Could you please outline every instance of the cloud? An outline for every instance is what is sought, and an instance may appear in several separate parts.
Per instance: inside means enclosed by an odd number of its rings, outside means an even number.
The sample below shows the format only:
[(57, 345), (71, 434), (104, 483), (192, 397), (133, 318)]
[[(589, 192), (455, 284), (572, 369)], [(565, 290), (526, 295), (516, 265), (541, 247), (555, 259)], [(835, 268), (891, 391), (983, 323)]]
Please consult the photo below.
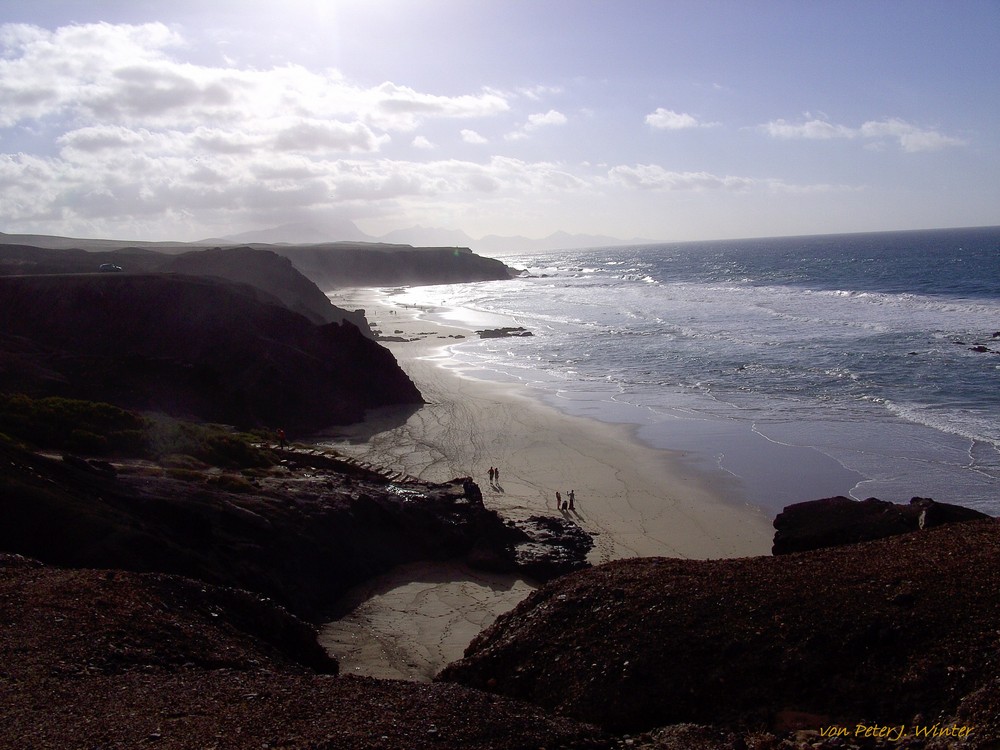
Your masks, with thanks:
[(279, 151), (322, 151), (327, 150), (339, 152), (373, 152), (390, 139), (388, 135), (377, 136), (368, 126), (358, 122), (349, 123), (322, 121), (297, 121), (276, 133), (273, 140), (273, 147)]
[(857, 131), (844, 126), (832, 124), (823, 120), (815, 119), (800, 123), (790, 123), (782, 119), (778, 119), (760, 127), (770, 136), (782, 139), (806, 139), (821, 140), (837, 138), (853, 138), (859, 135)]
[(549, 110), (548, 112), (531, 114), (528, 117), (526, 122), (519, 129), (505, 135), (506, 140), (520, 140), (526, 138), (533, 132), (546, 127), (553, 126), (560, 126), (565, 124), (569, 121), (564, 114), (555, 110)]
[(706, 172), (678, 172), (667, 170), (660, 166), (648, 164), (640, 164), (632, 166), (617, 166), (610, 169), (608, 174), (611, 181), (627, 187), (646, 190), (681, 191), (724, 190), (744, 190), (757, 186), (759, 182), (750, 178), (730, 176), (719, 176)]
[(685, 113), (678, 113), (659, 106), (656, 111), (646, 116), (645, 120), (646, 124), (655, 129), (672, 130), (677, 130), (704, 127), (713, 127), (718, 125), (718, 123), (701, 123), (692, 115)]
[[(475, 194), (499, 190), (505, 184), (493, 166), (467, 166), (452, 180), (439, 168), (377, 159), (377, 155), (394, 133), (411, 132), (425, 122), (438, 119), (469, 120), (495, 117), (509, 110), (508, 97), (490, 88), (449, 97), (386, 81), (376, 86), (358, 86), (334, 70), (312, 71), (291, 63), (263, 69), (190, 64), (179, 57), (186, 39), (162, 24), (118, 25), (103, 23), (47, 29), (26, 25), (0, 25), (0, 138), (31, 132), (55, 133), (41, 146), (46, 155), (0, 154), (0, 201), (6, 226), (41, 227), (54, 232), (122, 232), (127, 223), (137, 236), (159, 228), (174, 236), (186, 226), (239, 222), (257, 224), (285, 210), (320, 211), (347, 195), (360, 215), (387, 201), (467, 190)], [(410, 143), (417, 148), (433, 148), (426, 136), (415, 136)], [(462, 138), (468, 142), (486, 142), (476, 131), (466, 130)]]
[(939, 133), (935, 130), (922, 128), (897, 118), (889, 118), (879, 121), (867, 121), (857, 128), (831, 123), (824, 119), (815, 118), (799, 123), (790, 123), (782, 119), (775, 120), (759, 127), (762, 131), (775, 138), (820, 140), (835, 139), (862, 139), (871, 142), (883, 142), (887, 139), (896, 140), (901, 149), (907, 152), (933, 151), (948, 147), (966, 145), (966, 141)]
[(880, 121), (870, 121), (863, 124), (860, 129), (861, 136), (867, 138), (893, 138), (897, 139), (901, 148), (907, 152), (931, 151), (953, 146), (967, 145), (967, 141), (944, 135), (933, 130), (922, 129), (899, 119), (893, 118)]
[(553, 125), (562, 125), (566, 124), (567, 120), (566, 116), (555, 110), (549, 110), (548, 112), (529, 115), (527, 124), (523, 127), (527, 130), (534, 130)]
[(488, 139), (487, 139), (476, 131), (469, 129), (464, 129), (460, 131), (462, 140), (466, 143), (477, 145), (480, 145), (488, 143)]
[(327, 119), (360, 122), (369, 127), (389, 131), (411, 131), (427, 120), (438, 118), (467, 119), (497, 116), (510, 108), (505, 96), (492, 90), (453, 96), (434, 95), (388, 81), (371, 88), (348, 83), (337, 71), (314, 72), (293, 64), (261, 70), (196, 65), (179, 61), (172, 55), (175, 49), (182, 48), (185, 40), (162, 24), (114, 25), (104, 23), (63, 27), (53, 31), (22, 25), (0, 27), (0, 128), (46, 118), (74, 118), (86, 124), (107, 123), (153, 127), (193, 127), (206, 122), (253, 130), (257, 123), (275, 118)]

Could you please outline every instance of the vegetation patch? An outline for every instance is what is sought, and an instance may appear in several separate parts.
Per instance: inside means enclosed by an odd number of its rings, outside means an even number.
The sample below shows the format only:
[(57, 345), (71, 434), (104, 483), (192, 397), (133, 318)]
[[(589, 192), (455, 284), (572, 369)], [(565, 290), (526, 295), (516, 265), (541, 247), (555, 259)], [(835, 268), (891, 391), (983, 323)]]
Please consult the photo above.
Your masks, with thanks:
[(259, 434), (237, 432), (225, 426), (187, 422), (162, 415), (144, 415), (109, 404), (56, 397), (34, 398), (21, 394), (0, 394), (0, 433), (12, 439), (40, 448), (94, 456), (142, 458), (190, 469), (206, 464), (230, 468), (264, 468), (277, 462), (274, 454), (258, 445), (266, 437)]

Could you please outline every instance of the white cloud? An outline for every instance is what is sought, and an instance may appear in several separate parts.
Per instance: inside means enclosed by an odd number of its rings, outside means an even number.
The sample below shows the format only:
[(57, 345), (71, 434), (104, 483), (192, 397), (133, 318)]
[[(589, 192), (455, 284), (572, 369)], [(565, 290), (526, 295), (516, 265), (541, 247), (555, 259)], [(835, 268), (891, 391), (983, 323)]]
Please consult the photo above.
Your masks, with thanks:
[(555, 110), (549, 110), (548, 112), (542, 113), (536, 113), (529, 115), (526, 122), (520, 128), (505, 135), (505, 139), (509, 141), (513, 141), (525, 139), (533, 132), (545, 127), (554, 126), (560, 126), (566, 124), (568, 121), (565, 115)]
[(645, 121), (647, 125), (656, 129), (673, 130), (677, 130), (702, 127), (713, 127), (718, 125), (718, 123), (701, 123), (692, 115), (685, 113), (679, 113), (659, 106), (656, 111), (646, 116)]
[(833, 124), (823, 120), (815, 119), (800, 123), (789, 123), (781, 118), (761, 126), (765, 132), (775, 138), (788, 139), (816, 139), (851, 138), (856, 137), (857, 131), (847, 127)]
[(620, 165), (610, 169), (608, 175), (611, 181), (627, 187), (645, 190), (679, 191), (724, 190), (746, 190), (761, 183), (750, 178), (730, 176), (719, 176), (706, 172), (678, 172), (667, 170), (658, 165), (646, 164), (639, 164), (632, 166)]
[[(168, 234), (188, 223), (213, 224), (237, 220), (256, 224), (283, 210), (328, 210), (334, 201), (348, 196), (363, 211), (371, 211), (370, 202), (461, 191), (490, 192), (502, 184), (490, 168), (467, 167), (454, 179), (427, 166), (358, 159), (374, 157), (395, 132), (409, 132), (431, 119), (485, 119), (508, 111), (506, 96), (490, 89), (448, 97), (388, 82), (372, 87), (356, 86), (335, 70), (311, 71), (293, 64), (261, 69), (193, 65), (175, 57), (185, 40), (162, 24), (136, 26), (103, 24), (69, 26), (51, 31), (32, 26), (0, 25), (0, 138), (6, 129), (56, 131), (47, 157), (0, 155), (0, 200), (6, 225), (38, 226), (70, 232), (118, 221), (135, 226), (163, 226)], [(422, 135), (410, 141), (415, 148), (434, 148), (434, 144)], [(473, 130), (463, 131), (465, 141), (486, 141)]]
[(488, 143), (488, 139), (487, 139), (476, 131), (469, 129), (464, 129), (460, 132), (462, 140), (466, 143), (477, 145), (480, 145)]
[(555, 110), (549, 110), (548, 112), (529, 115), (528, 120), (524, 128), (527, 130), (535, 130), (544, 127), (555, 125), (562, 125), (566, 124), (567, 120), (566, 116)]
[(541, 85), (537, 85), (532, 87), (525, 87), (517, 89), (516, 93), (528, 99), (535, 101), (539, 101), (545, 97), (562, 93), (563, 89), (561, 87)]
[(257, 123), (274, 118), (353, 120), (381, 130), (413, 131), (423, 121), (436, 118), (478, 118), (496, 116), (510, 109), (505, 96), (493, 90), (455, 96), (434, 95), (388, 81), (369, 89), (349, 83), (337, 71), (312, 72), (294, 64), (261, 70), (201, 66), (180, 62), (170, 55), (174, 48), (182, 46), (183, 40), (163, 24), (129, 25), (92, 24), (66, 27), (51, 31), (28, 26), (0, 26), (0, 127), (51, 117), (73, 117), (85, 121), (156, 127), (195, 127), (205, 121), (251, 131)]
[(773, 137), (781, 139), (808, 139), (813, 140), (840, 139), (861, 139), (878, 144), (887, 139), (896, 140), (901, 148), (907, 152), (930, 151), (952, 146), (966, 145), (966, 141), (939, 133), (935, 130), (922, 128), (897, 118), (889, 118), (879, 121), (867, 121), (857, 128), (831, 123), (824, 119), (815, 118), (799, 123), (790, 123), (782, 119), (775, 120), (759, 127), (762, 131)]
[(279, 151), (323, 151), (327, 150), (339, 152), (373, 152), (378, 150), (382, 144), (390, 140), (388, 135), (377, 136), (368, 126), (358, 122), (348, 123), (311, 120), (303, 120), (291, 124), (277, 132), (273, 140), (273, 147)]
[(860, 129), (861, 136), (867, 138), (881, 138), (885, 137), (897, 139), (901, 148), (907, 152), (930, 151), (953, 146), (968, 145), (964, 140), (944, 135), (934, 130), (923, 129), (896, 118), (891, 118), (880, 121), (870, 121), (863, 124)]

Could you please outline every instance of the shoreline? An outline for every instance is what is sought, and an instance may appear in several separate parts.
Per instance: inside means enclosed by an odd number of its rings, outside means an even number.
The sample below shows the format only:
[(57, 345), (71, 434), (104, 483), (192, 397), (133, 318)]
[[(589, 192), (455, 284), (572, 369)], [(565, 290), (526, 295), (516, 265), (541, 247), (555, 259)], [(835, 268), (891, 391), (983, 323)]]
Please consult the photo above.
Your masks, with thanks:
[[(726, 475), (696, 470), (672, 451), (650, 447), (636, 435), (638, 427), (567, 414), (548, 404), (518, 383), (504, 383), (471, 376), (450, 356), (449, 347), (475, 335), (476, 327), (498, 327), (504, 323), (441, 322), (442, 315), (456, 316), (458, 312), (434, 308), (434, 319), (425, 317), (430, 310), (394, 305), (391, 292), (376, 288), (340, 290), (329, 296), (341, 307), (361, 307), (382, 335), (415, 340), (381, 340), (416, 384), (428, 404), (417, 410), (384, 409), (373, 412), (367, 421), (326, 434), (319, 442), (386, 468), (429, 481), (439, 482), (470, 475), (482, 489), (485, 503), (508, 519), (557, 513), (554, 493), (575, 490), (577, 511), (569, 516), (588, 532), (599, 534), (590, 561), (595, 564), (625, 557), (662, 555), (697, 559), (770, 554), (772, 518), (763, 510), (731, 502), (733, 493)], [(486, 473), (490, 466), (500, 467), (500, 481), (492, 484)]]
[[(485, 505), (507, 519), (563, 514), (594, 536), (595, 546), (588, 558), (594, 565), (621, 558), (661, 556), (699, 559), (769, 555), (773, 532), (770, 517), (758, 510), (727, 501), (726, 479), (696, 472), (671, 452), (652, 448), (638, 441), (634, 427), (564, 414), (514, 383), (500, 383), (469, 376), (451, 356), (448, 347), (475, 335), (475, 329), (501, 327), (509, 322), (461, 320), (459, 310), (418, 308), (393, 303), (391, 289), (362, 288), (337, 290), (328, 295), (333, 303), (348, 309), (364, 308), (373, 328), (396, 340), (381, 340), (421, 391), (427, 405), (415, 410), (387, 409), (371, 413), (366, 421), (323, 435), (318, 444), (400, 473), (436, 483), (470, 475), (481, 488)], [(471, 591), (468, 572), (455, 565), (449, 573), (439, 566), (406, 566), (366, 584), (347, 596), (348, 615), (321, 628), (321, 642), (340, 660), (344, 673), (425, 680), (463, 654), (467, 642), (500, 614), (514, 607), (536, 587), (535, 582), (477, 573)], [(575, 492), (575, 511), (556, 509), (556, 491), (565, 499), (571, 489)], [(488, 468), (499, 467), (500, 480), (490, 483)], [(474, 593), (489, 589), (488, 598)]]

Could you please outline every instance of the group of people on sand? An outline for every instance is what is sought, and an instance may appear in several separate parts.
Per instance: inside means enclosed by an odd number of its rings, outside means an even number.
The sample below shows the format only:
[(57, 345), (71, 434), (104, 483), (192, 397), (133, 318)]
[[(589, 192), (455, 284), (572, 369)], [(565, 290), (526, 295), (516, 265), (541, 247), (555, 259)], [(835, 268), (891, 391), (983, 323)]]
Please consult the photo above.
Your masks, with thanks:
[[(555, 494), (556, 498), (556, 508), (562, 510), (575, 510), (575, 490), (570, 490), (565, 501), (561, 494), (558, 490)], [(491, 466), (488, 471), (489, 480), (491, 485), (498, 488), (500, 472), (499, 468)]]
[(556, 504), (558, 509), (565, 510), (575, 510), (575, 490), (570, 490), (567, 496), (568, 499), (565, 501), (563, 500), (560, 492), (556, 491)]

